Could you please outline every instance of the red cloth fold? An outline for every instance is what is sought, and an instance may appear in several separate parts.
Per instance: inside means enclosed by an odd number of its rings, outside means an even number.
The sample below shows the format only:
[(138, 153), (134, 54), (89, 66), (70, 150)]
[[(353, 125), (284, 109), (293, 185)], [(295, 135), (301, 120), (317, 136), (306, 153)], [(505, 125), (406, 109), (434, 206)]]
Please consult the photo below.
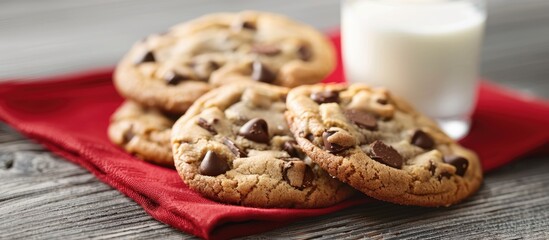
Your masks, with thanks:
[[(359, 196), (329, 208), (317, 209), (264, 209), (225, 205), (204, 198), (187, 188), (174, 170), (153, 165), (139, 160), (127, 154), (109, 142), (106, 133), (110, 116), (123, 100), (116, 92), (111, 81), (111, 69), (68, 76), (51, 78), (34, 82), (12, 82), (0, 84), (0, 118), (30, 138), (34, 139), (55, 153), (86, 168), (101, 180), (109, 184), (137, 202), (153, 217), (176, 228), (203, 238), (227, 238), (248, 235), (265, 231), (278, 227), (300, 218), (317, 216), (371, 201), (367, 197)], [(549, 142), (549, 104), (541, 100), (522, 96), (516, 93), (491, 83), (481, 82), (479, 89), (479, 97), (477, 106), (473, 116), (473, 124), (471, 132), (461, 143), (476, 151), (480, 156), (485, 171), (491, 170), (519, 157), (528, 154)], [(325, 81), (330, 82), (343, 80), (340, 63), (338, 69)], [(332, 40), (339, 47), (339, 39), (336, 35)]]

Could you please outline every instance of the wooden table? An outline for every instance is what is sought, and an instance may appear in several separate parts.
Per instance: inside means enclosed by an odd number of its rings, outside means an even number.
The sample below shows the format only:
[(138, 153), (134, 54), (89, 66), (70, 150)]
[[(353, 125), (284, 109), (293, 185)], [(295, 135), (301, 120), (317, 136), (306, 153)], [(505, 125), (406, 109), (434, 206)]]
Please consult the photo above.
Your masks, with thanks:
[[(17, 77), (28, 79), (114, 65), (134, 41), (152, 32), (161, 31), (176, 23), (210, 12), (250, 9), (268, 10), (285, 14), (323, 29), (335, 28), (339, 22), (339, 2), (334, 0), (266, 1), (163, 0), (159, 1), (131, 0), (108, 1), (104, 0), (85, 1), (63, 0), (33, 1), (27, 0), (5, 0), (0, 3), (0, 79)], [(136, 204), (80, 167), (53, 155), (42, 147), (25, 138), (4, 124), (0, 123), (0, 239), (157, 238), (193, 238), (153, 219)], [(381, 239), (408, 238), (425, 239), (429, 238), (504, 239), (531, 238), (549, 239), (549, 157), (525, 158), (487, 175), (485, 182), (479, 193), (465, 202), (451, 208), (431, 209), (404, 207), (383, 203), (378, 203), (357, 207), (320, 217), (303, 220), (279, 229), (249, 238), (364, 238)], [(482, 61), (482, 76), (527, 93), (549, 98), (549, 0), (489, 0), (489, 17)]]

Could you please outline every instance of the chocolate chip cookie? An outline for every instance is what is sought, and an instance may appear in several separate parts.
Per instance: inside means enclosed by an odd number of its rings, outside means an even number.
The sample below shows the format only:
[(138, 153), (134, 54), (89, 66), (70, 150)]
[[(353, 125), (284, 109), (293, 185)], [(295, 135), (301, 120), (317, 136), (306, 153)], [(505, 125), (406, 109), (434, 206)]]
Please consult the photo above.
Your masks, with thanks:
[(174, 122), (169, 116), (155, 109), (143, 107), (131, 101), (126, 101), (118, 108), (111, 118), (111, 122), (108, 131), (108, 136), (112, 142), (122, 147), (126, 151), (146, 161), (157, 164), (166, 166), (173, 167), (173, 160), (170, 141), (171, 128)]
[(119, 92), (126, 97), (146, 106), (159, 108), (169, 112), (182, 113), (200, 96), (214, 87), (237, 81), (254, 81), (289, 87), (320, 82), (335, 67), (335, 52), (330, 42), (320, 33), (311, 27), (272, 13), (247, 11), (238, 13), (220, 13), (208, 15), (176, 26), (166, 33), (152, 35), (137, 43), (121, 61), (117, 67), (114, 77), (115, 84)]
[(313, 163), (301, 150), (292, 136), (283, 114), (286, 109), (285, 100), (287, 89), (265, 84), (256, 83), (248, 85), (228, 85), (214, 90), (199, 98), (181, 119), (174, 124), (172, 135), (172, 141), (175, 164), (180, 176), (189, 187), (211, 199), (227, 203), (258, 207), (312, 208), (329, 206), (347, 198), (354, 193), (353, 189), (333, 178)]
[(434, 206), (448, 206), (462, 200), (476, 191), (482, 182), (482, 170), (477, 156), (472, 152), (462, 147), (442, 132), (433, 121), (418, 113), (404, 101), (392, 95), (386, 90), (358, 84), (348, 85), (317, 85), (297, 87), (288, 94), (286, 117), (297, 142), (308, 156), (331, 175), (372, 197), (382, 200), (405, 205)]

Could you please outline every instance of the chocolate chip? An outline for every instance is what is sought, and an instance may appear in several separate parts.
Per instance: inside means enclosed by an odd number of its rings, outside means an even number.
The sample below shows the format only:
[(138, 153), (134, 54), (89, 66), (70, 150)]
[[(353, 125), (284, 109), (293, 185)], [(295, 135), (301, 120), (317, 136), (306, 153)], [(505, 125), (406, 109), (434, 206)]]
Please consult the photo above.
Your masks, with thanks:
[(147, 62), (153, 62), (157, 61), (155, 59), (154, 53), (151, 51), (146, 51), (140, 55), (134, 60), (134, 64), (139, 64)]
[(411, 139), (411, 144), (412, 144), (424, 149), (431, 149), (434, 147), (435, 143), (431, 136), (419, 129), (415, 131)]
[(135, 136), (134, 131), (133, 133), (132, 128), (128, 129), (128, 130), (124, 132), (123, 137), (123, 142), (126, 143), (130, 142)]
[(345, 147), (335, 143), (330, 143), (327, 139), (338, 131), (327, 131), (322, 134), (324, 145), (324, 149), (330, 152), (331, 153), (339, 153), (343, 151), (348, 149), (348, 147)]
[(298, 58), (304, 61), (308, 61), (310, 60), (312, 56), (312, 52), (311, 52), (310, 48), (304, 45), (302, 45), (298, 48), (297, 52)]
[(176, 85), (183, 81), (183, 80), (190, 79), (190, 77), (186, 76), (173, 72), (169, 72), (164, 76), (164, 80), (165, 80), (167, 84), (172, 85)]
[(465, 173), (469, 165), (468, 160), (463, 157), (454, 155), (450, 156), (445, 156), (443, 161), (455, 167), (456, 169), (456, 175), (463, 176), (464, 176)]
[(393, 148), (378, 140), (375, 141), (375, 142), (370, 145), (371, 149), (371, 158), (377, 161), (392, 167), (399, 169), (402, 167), (403, 163), (403, 159), (401, 155)]
[(240, 22), (236, 22), (232, 25), (232, 29), (235, 31), (241, 31), (245, 29), (250, 30), (256, 30), (256, 26), (252, 23), (248, 21), (238, 21)]
[(247, 154), (240, 148), (231, 140), (229, 138), (225, 137), (223, 140), (223, 142), (235, 156), (240, 158), (247, 157)]
[(286, 162), (283, 168), (283, 178), (286, 182), (292, 186), (301, 190), (310, 186), (311, 186), (315, 177), (313, 172), (310, 166), (301, 161), (292, 161), (290, 162)]
[(429, 170), (431, 174), (432, 175), (434, 176), (435, 175), (436, 165), (432, 162), (430, 162), (429, 169)]
[(297, 142), (292, 140), (293, 141), (286, 141), (283, 146), (283, 150), (287, 152), (291, 157), (299, 158), (301, 157), (300, 154), (299, 150), (296, 148)]
[(369, 130), (377, 130), (377, 119), (370, 113), (360, 109), (349, 109), (345, 110), (345, 116), (354, 123), (358, 125), (360, 127), (365, 128)]
[(178, 120), (182, 115), (177, 113), (163, 112), (164, 116), (166, 116), (170, 121), (174, 122)]
[(280, 48), (276, 46), (272, 45), (254, 45), (251, 51), (254, 53), (270, 56), (274, 56), (280, 54), (281, 52)]
[(243, 21), (241, 27), (242, 25), (242, 28), (253, 30), (256, 30), (256, 26), (250, 22), (247, 21)]
[(260, 82), (271, 83), (276, 79), (276, 74), (272, 71), (265, 65), (259, 61), (257, 60), (253, 62), (252, 67), (252, 79), (253, 79)]
[(448, 178), (448, 179), (453, 175), (448, 172), (442, 172), (438, 178), (438, 180), (441, 180), (443, 178)]
[(305, 136), (305, 138), (311, 142), (315, 141), (314, 140), (314, 135), (311, 133), (307, 133)]
[(375, 101), (378, 103), (382, 105), (384, 105), (388, 104), (388, 100), (383, 98), (379, 98)]
[(206, 130), (207, 130), (214, 135), (218, 133), (217, 132), (212, 124), (208, 123), (208, 121), (206, 119), (200, 118), (197, 121), (197, 125), (198, 125), (202, 128)]
[(255, 118), (250, 120), (242, 126), (239, 130), (239, 135), (243, 136), (245, 138), (256, 142), (268, 144), (270, 141), (268, 130), (268, 126), (266, 121), (262, 119), (258, 118)]
[(335, 91), (323, 91), (319, 92), (315, 92), (310, 95), (311, 99), (319, 104), (336, 102), (337, 104), (339, 101), (339, 93)]
[(213, 61), (209, 61), (210, 69), (211, 67), (212, 71), (214, 71), (220, 68), (221, 66), (220, 67), (219, 63)]
[(225, 173), (230, 168), (227, 162), (218, 157), (218, 155), (214, 152), (210, 150), (208, 150), (208, 151), (202, 160), (202, 161), (199, 167), (199, 173), (203, 175), (214, 176)]

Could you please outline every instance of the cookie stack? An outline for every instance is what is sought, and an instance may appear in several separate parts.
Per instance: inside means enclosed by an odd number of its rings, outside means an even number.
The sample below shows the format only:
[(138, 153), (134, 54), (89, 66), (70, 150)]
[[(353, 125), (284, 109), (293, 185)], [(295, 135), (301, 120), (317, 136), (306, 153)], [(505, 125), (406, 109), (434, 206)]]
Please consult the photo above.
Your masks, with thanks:
[(170, 142), (171, 125), (200, 97), (211, 90), (224, 85), (235, 84), (246, 84), (261, 82), (290, 88), (301, 85), (317, 83), (333, 70), (335, 63), (335, 52), (330, 42), (320, 33), (311, 27), (291, 20), (283, 16), (269, 13), (248, 11), (239, 13), (220, 13), (208, 15), (173, 27), (165, 33), (151, 35), (141, 41), (136, 43), (118, 65), (113, 78), (117, 91), (128, 100), (113, 115), (109, 131), (110, 140), (121, 146), (127, 151), (147, 161), (173, 167)]
[(110, 140), (141, 159), (165, 166), (175, 166), (186, 185), (206, 197), (220, 202), (257, 207), (280, 207), (313, 208), (330, 206), (350, 197), (359, 191), (378, 199), (400, 204), (426, 206), (448, 206), (462, 200), (476, 191), (482, 180), (482, 171), (476, 155), (460, 146), (441, 131), (434, 122), (417, 112), (402, 100), (383, 89), (359, 85), (317, 84), (335, 68), (334, 48), (322, 34), (310, 27), (278, 15), (262, 12), (215, 13), (177, 26), (166, 33), (152, 35), (135, 45), (118, 66), (115, 75), (115, 86), (127, 100), (113, 115), (109, 129)]

